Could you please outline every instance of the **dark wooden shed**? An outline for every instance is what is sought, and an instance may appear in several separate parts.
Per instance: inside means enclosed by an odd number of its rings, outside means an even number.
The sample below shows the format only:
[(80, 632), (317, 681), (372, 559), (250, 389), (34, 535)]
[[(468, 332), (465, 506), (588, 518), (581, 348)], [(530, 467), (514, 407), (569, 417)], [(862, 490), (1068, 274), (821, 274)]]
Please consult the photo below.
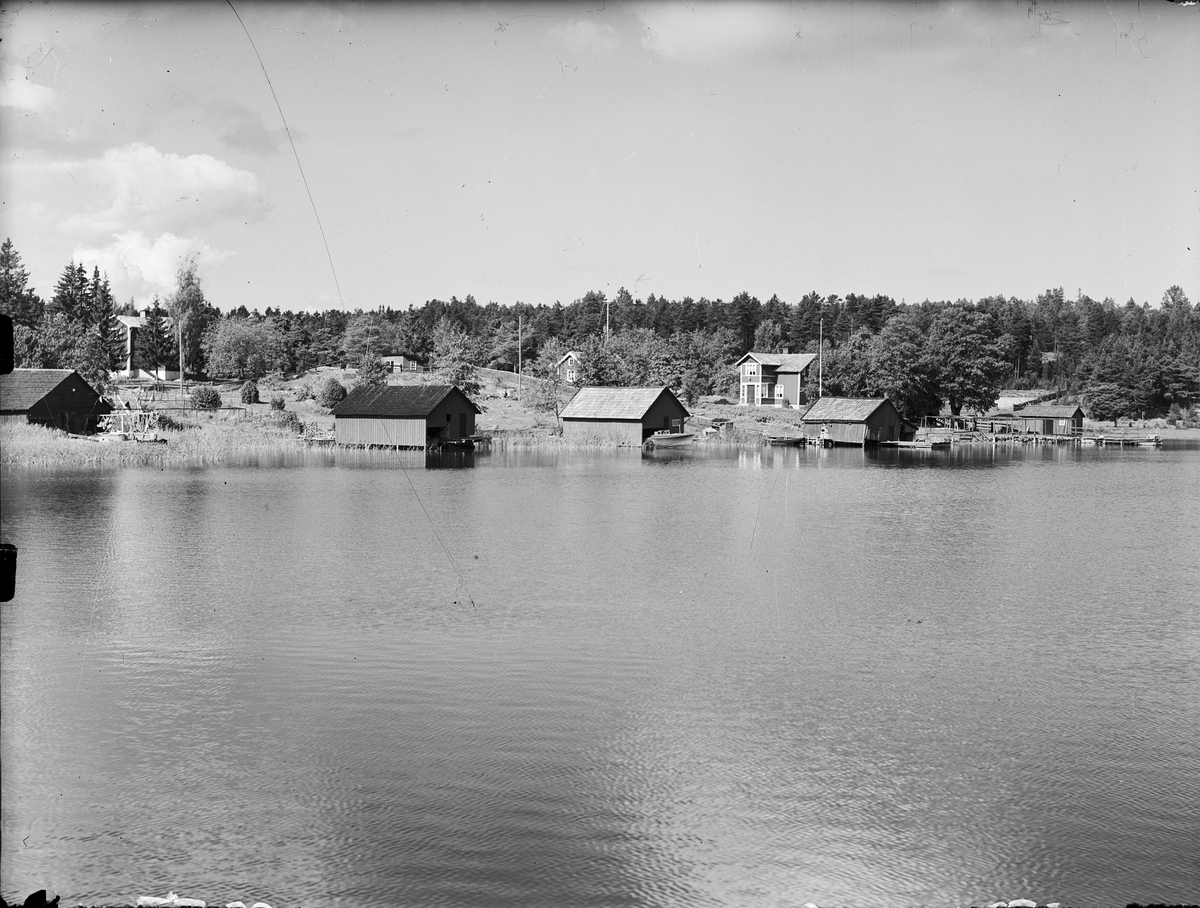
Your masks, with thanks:
[(1016, 431), (1024, 433), (1035, 433), (1047, 436), (1081, 436), (1083, 427), (1084, 411), (1078, 405), (1030, 405), (1013, 413), (1013, 423)]
[(563, 427), (563, 437), (576, 439), (597, 438), (611, 439), (620, 443), (639, 446), (656, 431), (683, 432), (686, 420), (691, 415), (668, 387), (635, 388), (615, 387), (587, 387), (579, 390), (560, 414)]
[(91, 385), (74, 370), (60, 369), (15, 369), (11, 374), (0, 376), (0, 423), (14, 422), (38, 424), (78, 434), (91, 434), (96, 431), (98, 418), (112, 412), (112, 408)]
[(401, 385), (367, 388), (357, 388), (333, 408), (336, 443), (346, 445), (398, 447), (426, 447), (430, 444), (468, 438), (475, 434), (475, 417), (482, 411), (458, 387), (447, 385)]
[(888, 398), (873, 398), (869, 399), (822, 397), (803, 416), (803, 433), (810, 438), (820, 438), (823, 428), (835, 444), (856, 445), (861, 446), (889, 441), (911, 440), (914, 430), (900, 415)]

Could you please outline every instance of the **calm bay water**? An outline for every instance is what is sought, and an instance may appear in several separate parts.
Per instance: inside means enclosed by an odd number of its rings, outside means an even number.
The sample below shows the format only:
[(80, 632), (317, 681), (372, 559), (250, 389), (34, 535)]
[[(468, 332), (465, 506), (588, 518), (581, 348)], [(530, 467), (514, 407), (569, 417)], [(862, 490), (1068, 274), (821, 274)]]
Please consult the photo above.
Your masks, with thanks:
[(692, 453), (481, 453), (457, 469), (426, 469), (423, 456), (349, 453), (227, 467), (69, 472), (9, 471), (2, 476), (3, 535), (20, 548), (17, 598), (1, 607), (3, 892), (8, 898), (50, 885), (69, 903), (131, 903), (144, 893), (303, 906), (955, 905), (1022, 896), (1072, 905), (1196, 901), (1200, 890), (1200, 449), (1064, 450), (917, 452), (714, 450)]

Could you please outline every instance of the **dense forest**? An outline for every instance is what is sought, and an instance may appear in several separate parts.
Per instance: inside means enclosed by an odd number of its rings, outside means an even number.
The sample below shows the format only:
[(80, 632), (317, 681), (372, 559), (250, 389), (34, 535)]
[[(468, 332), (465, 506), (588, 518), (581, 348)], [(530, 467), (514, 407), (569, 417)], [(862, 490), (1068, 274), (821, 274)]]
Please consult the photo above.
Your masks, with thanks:
[[(823, 339), (824, 393), (848, 396), (889, 396), (905, 415), (982, 410), (992, 405), (1000, 388), (1047, 388), (1080, 400), (1094, 418), (1188, 413), (1200, 394), (1200, 305), (1193, 306), (1179, 286), (1167, 288), (1159, 306), (1067, 295), (1058, 287), (1029, 300), (1007, 297), (899, 304), (892, 297), (809, 293), (792, 304), (773, 296), (764, 303), (744, 291), (729, 301), (658, 296), (636, 299), (623, 287), (611, 298), (591, 290), (569, 304), (480, 304), (470, 295), (400, 308), (314, 312), (219, 310), (206, 299), (193, 262), (183, 262), (172, 294), (152, 302), (135, 351), (135, 366), (148, 369), (178, 363), (180, 335), (187, 372), (217, 378), (258, 378), (270, 373), (299, 374), (320, 365), (359, 365), (366, 358), (405, 353), (430, 362), (437, 369), (469, 384), (473, 366), (547, 375), (566, 350), (581, 351), (581, 384), (670, 385), (691, 401), (704, 394), (737, 392), (733, 364), (744, 352), (816, 352)], [(49, 301), (38, 297), (10, 239), (0, 248), (0, 309), (13, 319), (17, 366), (75, 368), (100, 387), (110, 384), (109, 372), (123, 364), (115, 315), (137, 313), (132, 302), (116, 304), (107, 277), (76, 262), (66, 263)]]

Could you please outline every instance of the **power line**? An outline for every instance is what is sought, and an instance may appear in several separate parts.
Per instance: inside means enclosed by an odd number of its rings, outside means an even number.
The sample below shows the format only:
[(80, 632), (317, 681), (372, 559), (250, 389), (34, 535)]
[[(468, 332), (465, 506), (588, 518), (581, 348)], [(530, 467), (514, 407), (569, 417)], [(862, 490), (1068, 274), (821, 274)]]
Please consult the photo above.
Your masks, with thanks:
[(278, 110), (305, 188), (310, 201), (326, 252), (337, 291), (340, 305), (344, 307), (340, 286), (324, 230), (316, 206), (285, 117), (262, 59), (246, 26), (231, 1), (227, 0), (227, 4), (234, 13), (243, 29), (259, 62)]
[(391, 444), (392, 441), (389, 428), (381, 421), (384, 434), (409, 485), (413, 495), (427, 520), (435, 538), (441, 547), (447, 559), (457, 574), (460, 586), (465, 593), (473, 609), (476, 604), (467, 585), (464, 573), (443, 539), (419, 494), (399, 451), (398, 446)]

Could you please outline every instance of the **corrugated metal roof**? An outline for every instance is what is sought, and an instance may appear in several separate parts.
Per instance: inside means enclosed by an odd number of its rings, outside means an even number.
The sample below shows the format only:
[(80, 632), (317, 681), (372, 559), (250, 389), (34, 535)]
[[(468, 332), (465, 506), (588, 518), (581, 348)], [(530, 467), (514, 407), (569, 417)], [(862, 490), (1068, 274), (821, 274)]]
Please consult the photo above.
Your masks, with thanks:
[(1081, 408), (1075, 405), (1041, 405), (1037, 406), (1028, 406), (1013, 413), (1016, 418), (1040, 418), (1044, 419), (1073, 418), (1077, 412), (1081, 414)]
[(881, 406), (888, 402), (886, 398), (871, 399), (822, 397), (803, 415), (804, 422), (852, 422), (865, 421)]
[(811, 365), (817, 358), (817, 354), (789, 354), (761, 353), (751, 351), (744, 355), (735, 365), (739, 365), (747, 359), (751, 358), (763, 365), (775, 366), (777, 372), (788, 373), (801, 373)]
[[(358, 387), (331, 410), (335, 417), (380, 417), (413, 418), (426, 417), (440, 404), (451, 391), (458, 390), (456, 386), (442, 385), (391, 385), (380, 387)], [(467, 398), (477, 414), (483, 412)]]
[(0, 376), (0, 410), (24, 412), (30, 409), (71, 375), (74, 370), (64, 369), (15, 369), (11, 374)]
[(674, 396), (668, 387), (638, 388), (616, 387), (587, 387), (580, 389), (560, 414), (561, 418), (627, 420), (640, 420), (663, 393)]

